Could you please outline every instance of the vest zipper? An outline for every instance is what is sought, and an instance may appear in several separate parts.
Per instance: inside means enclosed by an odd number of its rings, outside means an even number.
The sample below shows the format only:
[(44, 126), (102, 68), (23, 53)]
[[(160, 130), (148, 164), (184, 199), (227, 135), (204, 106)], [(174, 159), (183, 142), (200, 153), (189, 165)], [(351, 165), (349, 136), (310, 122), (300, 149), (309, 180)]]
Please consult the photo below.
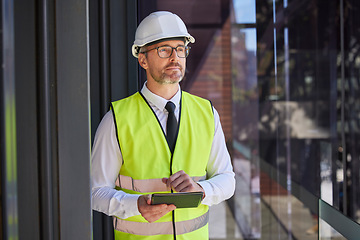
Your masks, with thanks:
[[(173, 210), (172, 213), (172, 217), (173, 233), (173, 239), (176, 240), (176, 233), (175, 218), (175, 210)], [(173, 173), (172, 170), (173, 154), (172, 152), (170, 162), (170, 177)], [(173, 193), (173, 189), (171, 187), (171, 193)]]

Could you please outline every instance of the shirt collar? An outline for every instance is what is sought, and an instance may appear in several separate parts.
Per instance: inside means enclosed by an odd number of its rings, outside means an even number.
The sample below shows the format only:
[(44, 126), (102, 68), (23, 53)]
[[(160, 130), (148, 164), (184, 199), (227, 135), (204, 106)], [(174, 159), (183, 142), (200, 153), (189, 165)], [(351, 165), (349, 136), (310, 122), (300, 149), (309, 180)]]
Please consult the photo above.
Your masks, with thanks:
[(175, 104), (176, 108), (176, 110), (178, 110), (180, 105), (181, 92), (180, 85), (176, 94), (169, 100), (168, 100), (157, 95), (150, 91), (147, 87), (145, 82), (142, 89), (141, 90), (142, 95), (146, 98), (147, 101), (155, 106), (159, 109), (163, 111), (167, 102), (170, 101), (171, 101)]

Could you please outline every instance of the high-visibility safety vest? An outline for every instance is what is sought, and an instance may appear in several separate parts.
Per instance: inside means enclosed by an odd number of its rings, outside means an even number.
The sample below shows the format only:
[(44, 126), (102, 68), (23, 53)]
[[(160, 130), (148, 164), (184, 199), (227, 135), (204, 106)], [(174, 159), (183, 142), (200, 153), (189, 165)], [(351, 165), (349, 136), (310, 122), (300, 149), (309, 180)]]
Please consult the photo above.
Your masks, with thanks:
[[(206, 170), (214, 134), (214, 119), (212, 105), (209, 101), (182, 91), (178, 134), (174, 154), (171, 153), (166, 140), (165, 134), (155, 114), (141, 93), (137, 92), (132, 96), (112, 103), (111, 107), (113, 111), (118, 140), (123, 159), (123, 163), (116, 184), (116, 188), (125, 192), (135, 194), (151, 194), (157, 192), (171, 192), (162, 181), (163, 177), (167, 178), (174, 173), (183, 170), (196, 181), (204, 180), (206, 176)], [(165, 215), (154, 223), (149, 223), (140, 215), (122, 219), (114, 217), (115, 239), (160, 240), (174, 239), (174, 231), (178, 240), (208, 240), (208, 206), (201, 204), (196, 208), (178, 209)]]

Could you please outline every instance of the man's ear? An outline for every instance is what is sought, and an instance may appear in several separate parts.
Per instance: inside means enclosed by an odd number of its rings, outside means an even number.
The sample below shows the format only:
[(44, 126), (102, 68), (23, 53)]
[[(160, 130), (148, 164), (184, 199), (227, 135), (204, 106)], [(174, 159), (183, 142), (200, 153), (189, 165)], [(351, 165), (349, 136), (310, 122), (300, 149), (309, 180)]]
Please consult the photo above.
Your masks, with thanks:
[(146, 54), (139, 54), (138, 57), (138, 61), (141, 67), (145, 69), (145, 71), (148, 67), (147, 59), (145, 55)]

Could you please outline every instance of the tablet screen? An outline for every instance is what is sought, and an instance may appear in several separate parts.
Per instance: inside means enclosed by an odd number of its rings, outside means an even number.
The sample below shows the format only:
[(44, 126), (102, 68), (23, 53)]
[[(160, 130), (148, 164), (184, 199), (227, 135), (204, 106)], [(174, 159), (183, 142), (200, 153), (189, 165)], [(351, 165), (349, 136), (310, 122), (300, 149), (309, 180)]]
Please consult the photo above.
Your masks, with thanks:
[(153, 205), (158, 204), (173, 204), (178, 208), (191, 208), (198, 207), (201, 202), (203, 196), (203, 192), (181, 192), (179, 193), (162, 193), (152, 194), (152, 203)]

